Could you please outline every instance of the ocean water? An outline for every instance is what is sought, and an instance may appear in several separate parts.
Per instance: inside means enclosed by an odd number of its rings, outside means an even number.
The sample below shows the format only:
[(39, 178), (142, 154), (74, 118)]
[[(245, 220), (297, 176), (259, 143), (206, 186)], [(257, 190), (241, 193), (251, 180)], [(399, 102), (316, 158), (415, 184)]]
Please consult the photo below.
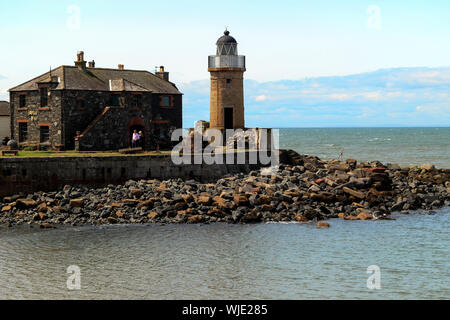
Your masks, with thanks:
[[(408, 215), (394, 214), (395, 221), (344, 221), (337, 219), (330, 220), (331, 229), (317, 229), (314, 223), (302, 224), (282, 224), (232, 225), (223, 224), (203, 225), (150, 225), (65, 227), (52, 230), (41, 230), (27, 226), (10, 229), (0, 227), (0, 299), (450, 299), (450, 208), (446, 207), (432, 214), (414, 213)], [(315, 154), (322, 158), (336, 158), (344, 151), (344, 158), (352, 157), (361, 160), (377, 160), (405, 165), (427, 163), (433, 163), (441, 167), (450, 167), (450, 128), (381, 129), (283, 129), (280, 133), (282, 147), (294, 149), (303, 154)], [(67, 290), (68, 266), (80, 267), (81, 290)], [(381, 289), (370, 290), (367, 286), (367, 281), (371, 274), (366, 272), (369, 266), (377, 266), (380, 271)]]
[[(331, 219), (331, 229), (316, 229), (315, 224), (197, 225), (147, 225), (68, 228), (45, 231), (24, 229), (2, 230), (0, 234), (0, 299), (242, 299), (450, 299), (450, 240), (449, 235), (450, 213), (447, 208), (432, 215), (413, 214), (406, 216), (396, 215), (396, 221), (347, 221)], [(80, 267), (81, 291), (69, 291), (66, 284), (68, 277), (67, 268), (72, 265)], [(374, 265), (379, 266), (381, 290), (370, 290), (367, 286), (367, 268)]]
[(316, 155), (324, 159), (338, 159), (342, 151), (344, 159), (353, 158), (362, 161), (378, 160), (384, 163), (396, 163), (402, 166), (418, 165), (428, 163), (432, 163), (441, 168), (450, 168), (450, 127), (440, 128), (354, 128), (304, 129), (280, 129), (280, 147), (294, 150), (302, 154)]

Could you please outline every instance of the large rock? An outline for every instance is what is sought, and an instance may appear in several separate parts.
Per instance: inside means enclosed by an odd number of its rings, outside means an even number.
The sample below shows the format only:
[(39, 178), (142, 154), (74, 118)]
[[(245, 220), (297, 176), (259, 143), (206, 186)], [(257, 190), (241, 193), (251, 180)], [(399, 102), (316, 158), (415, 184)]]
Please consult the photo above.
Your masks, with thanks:
[(75, 208), (82, 208), (84, 205), (84, 199), (71, 199), (69, 205), (70, 203), (70, 207)]
[(3, 207), (2, 208), (1, 212), (8, 212), (12, 210), (12, 206), (11, 205), (7, 205)]
[(295, 220), (298, 222), (302, 222), (301, 223), (305, 222), (309, 222), (309, 220), (305, 217), (302, 215), (298, 214), (295, 216)]
[(319, 221), (317, 225), (317, 228), (321, 229), (324, 228), (330, 228), (330, 224), (326, 222), (320, 221)]
[(435, 170), (435, 166), (432, 164), (423, 164), (419, 166), (419, 169), (427, 171), (431, 171)]
[(202, 215), (193, 215), (195, 216), (188, 217), (187, 222), (190, 223), (195, 224), (202, 223), (204, 219)]
[(25, 209), (34, 208), (37, 206), (37, 202), (31, 199), (18, 199), (16, 202), (16, 207), (20, 209)]
[(207, 196), (206, 195), (198, 197), (197, 203), (198, 202), (200, 204), (208, 206), (209, 205), (212, 203), (212, 200), (210, 196)]
[(244, 194), (234, 194), (233, 196), (235, 204), (238, 206), (247, 206), (249, 205), (249, 201), (248, 197)]
[(356, 218), (359, 220), (371, 220), (373, 219), (373, 215), (369, 212), (365, 211), (363, 211), (359, 213)]
[(350, 170), (350, 165), (346, 163), (330, 163), (324, 166), (331, 172), (336, 171), (341, 171), (346, 172)]
[(133, 197), (140, 198), (143, 194), (144, 193), (142, 189), (136, 188), (134, 187), (130, 187), (130, 193)]
[(156, 219), (159, 215), (159, 213), (157, 212), (152, 212), (148, 214), (148, 218), (152, 220)]
[(261, 219), (261, 215), (259, 215), (256, 211), (252, 210), (252, 211), (247, 213), (242, 217), (242, 221), (249, 223), (249, 222), (252, 223), (259, 222)]
[(360, 199), (364, 199), (366, 197), (364, 193), (359, 191), (354, 190), (347, 187), (343, 187), (343, 191), (348, 194), (352, 196)]

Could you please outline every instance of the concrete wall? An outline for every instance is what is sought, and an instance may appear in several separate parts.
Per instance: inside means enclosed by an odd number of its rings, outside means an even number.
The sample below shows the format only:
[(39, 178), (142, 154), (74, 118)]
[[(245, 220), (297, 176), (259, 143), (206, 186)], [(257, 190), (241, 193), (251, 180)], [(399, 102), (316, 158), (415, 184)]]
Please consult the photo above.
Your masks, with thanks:
[[(64, 157), (42, 158), (0, 158), (0, 196), (5, 196), (17, 194), (21, 192), (28, 193), (39, 191), (51, 191), (62, 187), (67, 184), (82, 184), (96, 186), (119, 183), (132, 179), (149, 179), (154, 178), (163, 179), (176, 178), (191, 179), (195, 178), (203, 181), (207, 181), (220, 178), (229, 173), (245, 173), (263, 167), (259, 164), (255, 165), (242, 164), (226, 165), (225, 164), (201, 165), (175, 165), (169, 156), (106, 156), (104, 157)], [(246, 153), (247, 160), (250, 155)]]
[(10, 124), (10, 117), (8, 116), (0, 116), (0, 140), (2, 140), (5, 136), (11, 137)]

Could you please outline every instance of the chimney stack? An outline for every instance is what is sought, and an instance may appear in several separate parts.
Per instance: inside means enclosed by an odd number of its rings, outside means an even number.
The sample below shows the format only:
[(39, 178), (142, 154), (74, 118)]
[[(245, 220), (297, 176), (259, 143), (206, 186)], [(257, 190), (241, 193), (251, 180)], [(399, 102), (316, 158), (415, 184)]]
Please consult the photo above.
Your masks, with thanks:
[(88, 67), (91, 68), (95, 68), (95, 61), (93, 60), (89, 62), (88, 63)]
[(118, 67), (119, 70), (124, 70), (124, 65), (123, 64), (119, 64)]
[(160, 68), (159, 72), (156, 72), (156, 76), (157, 76), (162, 79), (166, 81), (169, 81), (169, 73), (167, 72), (165, 72), (164, 66), (160, 66)]
[(86, 61), (84, 61), (84, 53), (83, 51), (79, 51), (77, 54), (77, 61), (75, 61), (75, 67), (76, 65), (79, 69), (84, 71), (86, 68)]

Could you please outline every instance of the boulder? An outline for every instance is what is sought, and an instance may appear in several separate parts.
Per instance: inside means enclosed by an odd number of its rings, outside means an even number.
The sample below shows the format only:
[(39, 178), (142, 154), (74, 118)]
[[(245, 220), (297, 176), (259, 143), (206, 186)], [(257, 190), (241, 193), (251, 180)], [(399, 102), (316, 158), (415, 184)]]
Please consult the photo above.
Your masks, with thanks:
[[(152, 208), (154, 207), (154, 203), (161, 200), (160, 198), (150, 198), (150, 199), (143, 201), (139, 201), (137, 205), (137, 208), (147, 207), (151, 209)], [(134, 205), (132, 203), (135, 203), (133, 200), (133, 202), (127, 205), (132, 206)]]
[(235, 204), (238, 206), (247, 206), (249, 205), (249, 201), (248, 197), (244, 194), (234, 194), (233, 196)]
[(107, 221), (111, 224), (116, 224), (118, 221), (116, 217), (110, 216), (107, 218)]
[(122, 204), (126, 205), (127, 206), (134, 207), (139, 205), (140, 203), (141, 205), (141, 201), (134, 199), (124, 199), (123, 201), (122, 199)]
[(373, 215), (369, 212), (367, 211), (363, 211), (359, 213), (356, 218), (359, 220), (371, 220), (373, 219)]
[(153, 212), (149, 213), (147, 217), (152, 220), (156, 219), (159, 215), (159, 213), (157, 212)]
[(264, 204), (270, 204), (272, 200), (273, 199), (269, 196), (265, 195), (260, 195), (257, 199), (257, 204), (261, 205)]
[(360, 199), (364, 199), (366, 197), (364, 193), (362, 192), (356, 191), (347, 187), (343, 187), (343, 191), (348, 194), (352, 196)]
[(84, 199), (71, 199), (69, 205), (70, 203), (70, 207), (75, 208), (82, 208), (84, 205)]
[(16, 207), (20, 209), (27, 209), (34, 208), (37, 206), (37, 202), (31, 199), (18, 199), (16, 202)]
[(350, 170), (350, 165), (346, 163), (330, 163), (324, 166), (331, 172), (336, 171), (341, 171), (346, 172)]
[(203, 222), (204, 219), (202, 215), (196, 215), (192, 216), (188, 217), (187, 223), (188, 221), (188, 223), (197, 224)]
[(41, 203), (37, 208), (38, 212), (41, 212), (46, 213), (48, 210), (47, 204), (45, 203)]
[(317, 228), (321, 229), (324, 228), (330, 228), (330, 224), (326, 222), (320, 221), (319, 221), (317, 225)]
[(200, 204), (208, 206), (209, 205), (212, 203), (212, 200), (210, 196), (199, 196), (197, 202)]
[(423, 164), (419, 166), (419, 169), (427, 171), (431, 171), (435, 170), (435, 166), (432, 164)]
[(301, 223), (305, 222), (309, 222), (309, 221), (305, 216), (298, 214), (295, 216), (295, 220), (298, 222), (302, 222)]
[(242, 218), (243, 221), (246, 222), (257, 222), (261, 220), (261, 216), (255, 211), (253, 209), (253, 211), (246, 213)]
[(2, 208), (1, 212), (10, 212), (8, 211), (12, 210), (12, 206), (8, 205), (7, 205), (3, 207)]
[(144, 192), (143, 191), (143, 190), (138, 188), (132, 187), (130, 187), (130, 194), (134, 197), (138, 198), (142, 196)]

